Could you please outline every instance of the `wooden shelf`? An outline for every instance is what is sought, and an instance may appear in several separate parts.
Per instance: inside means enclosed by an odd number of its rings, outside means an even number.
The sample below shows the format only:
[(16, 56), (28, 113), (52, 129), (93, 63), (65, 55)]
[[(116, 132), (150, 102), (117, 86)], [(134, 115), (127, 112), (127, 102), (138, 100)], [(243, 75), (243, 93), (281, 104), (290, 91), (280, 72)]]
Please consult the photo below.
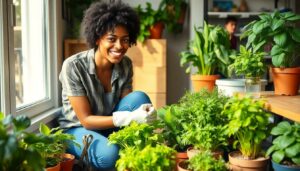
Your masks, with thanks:
[(263, 12), (208, 12), (208, 16), (210, 17), (217, 18), (227, 18), (228, 16), (232, 16), (240, 18), (247, 18), (256, 17)]

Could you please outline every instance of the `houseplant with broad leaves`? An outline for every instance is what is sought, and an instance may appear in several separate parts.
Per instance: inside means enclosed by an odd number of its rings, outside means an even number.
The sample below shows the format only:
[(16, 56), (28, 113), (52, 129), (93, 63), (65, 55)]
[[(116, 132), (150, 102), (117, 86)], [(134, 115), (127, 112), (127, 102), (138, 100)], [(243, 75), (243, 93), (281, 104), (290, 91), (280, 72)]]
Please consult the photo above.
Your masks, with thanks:
[(238, 147), (239, 151), (229, 153), (229, 161), (233, 170), (239, 170), (248, 167), (265, 170), (267, 166), (269, 159), (263, 157), (261, 146), (263, 141), (268, 137), (270, 131), (271, 125), (269, 119), (271, 115), (264, 110), (265, 101), (260, 99), (261, 100), (253, 99), (247, 95), (244, 97), (240, 97), (237, 95), (235, 95), (226, 103), (222, 112), (222, 115), (228, 119), (227, 129), (226, 130), (229, 136), (233, 136), (234, 140), (234, 148)]
[(276, 125), (271, 131), (271, 135), (275, 136), (272, 142), (272, 146), (268, 148), (266, 155), (270, 156), (272, 159), (272, 164), (275, 171), (280, 171), (282, 170), (287, 171), (291, 171), (300, 170), (300, 124), (295, 122), (296, 123), (291, 124), (287, 121), (283, 121)]
[[(180, 62), (181, 66), (188, 64), (192, 64), (187, 66), (186, 72), (189, 74), (194, 66), (197, 69), (196, 74), (191, 75), (191, 78), (193, 82), (194, 91), (198, 91), (204, 87), (211, 91), (214, 87), (215, 81), (220, 76), (215, 75), (217, 71), (224, 75), (228, 75), (228, 71), (227, 68), (229, 64), (231, 64), (232, 60), (229, 55), (233, 52), (230, 49), (230, 42), (228, 33), (222, 27), (210, 25), (204, 22), (204, 26), (202, 30), (194, 28), (195, 34), (195, 38), (189, 45), (188, 49), (180, 53), (181, 58)], [(198, 80), (204, 78), (206, 83), (210, 82), (211, 84), (208, 85), (197, 81), (195, 83), (193, 80)], [(198, 85), (202, 87), (198, 87)]]
[(175, 167), (175, 155), (176, 151), (173, 149), (164, 145), (161, 145), (157, 144), (157, 145), (153, 147), (149, 145), (142, 149), (131, 147), (126, 148), (120, 152), (120, 158), (121, 159), (117, 160), (116, 167), (118, 171), (130, 170), (131, 171), (153, 171), (151, 170), (160, 171), (172, 171)]
[(166, 12), (161, 9), (154, 10), (152, 7), (151, 3), (147, 2), (146, 4), (146, 8), (142, 8), (141, 4), (136, 7), (136, 11), (138, 14), (140, 18), (140, 33), (138, 36), (138, 41), (143, 42), (148, 38), (153, 39), (160, 39), (162, 36), (162, 32), (164, 28), (164, 23), (166, 20)]
[(244, 76), (245, 78), (245, 92), (250, 93), (256, 97), (259, 97), (259, 93), (261, 90), (261, 82), (260, 84), (261, 76), (265, 73), (266, 69), (266, 66), (264, 58), (266, 54), (265, 52), (254, 52), (252, 48), (247, 50), (242, 44), (240, 47), (240, 51), (234, 58), (234, 62), (229, 66), (229, 70), (234, 72), (238, 75)]
[(30, 126), (31, 122), (29, 118), (23, 115), (19, 115), (15, 117), (11, 115), (5, 117), (3, 113), (0, 112), (0, 170), (3, 171), (13, 170), (18, 171), (38, 171), (43, 170), (45, 164), (45, 160), (38, 151), (33, 145), (38, 142), (50, 143), (53, 141), (49, 137), (41, 135), (37, 135), (33, 133), (26, 132), (26, 129)]
[(185, 118), (186, 118), (186, 122), (182, 122), (183, 131), (182, 140), (185, 145), (190, 145), (193, 147), (188, 149), (188, 154), (189, 158), (190, 158), (197, 153), (208, 150), (212, 152), (217, 157), (222, 157), (223, 153), (223, 147), (227, 146), (228, 136), (225, 131), (226, 129), (226, 123), (228, 122), (226, 118), (221, 116), (221, 113), (228, 99), (229, 98), (219, 93), (216, 89), (212, 92), (208, 92), (206, 89), (202, 89), (200, 92), (192, 93), (188, 92), (180, 99), (179, 103)]
[(298, 94), (298, 90), (300, 82), (300, 54), (299, 56), (300, 48), (300, 29), (296, 27), (296, 23), (300, 21), (300, 15), (297, 15), (291, 12), (280, 13), (279, 11), (276, 11), (272, 13), (264, 13), (259, 15), (259, 19), (252, 22), (245, 26), (245, 31), (240, 38), (248, 37), (247, 41), (246, 48), (253, 48), (253, 52), (262, 51), (267, 44), (272, 46), (270, 53), (272, 60), (273, 67), (272, 68), (272, 75), (274, 82), (275, 94), (294, 95)]

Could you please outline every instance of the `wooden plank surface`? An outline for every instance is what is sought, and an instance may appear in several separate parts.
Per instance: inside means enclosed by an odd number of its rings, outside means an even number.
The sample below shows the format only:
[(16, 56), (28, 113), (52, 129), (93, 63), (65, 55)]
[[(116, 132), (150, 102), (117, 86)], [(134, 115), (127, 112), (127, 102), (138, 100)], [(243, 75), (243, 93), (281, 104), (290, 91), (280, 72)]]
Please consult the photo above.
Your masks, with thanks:
[(267, 109), (272, 112), (276, 114), (284, 117), (297, 122), (300, 122), (300, 95), (294, 96), (289, 96), (275, 95), (274, 92), (261, 92), (261, 98), (266, 99), (267, 101)]

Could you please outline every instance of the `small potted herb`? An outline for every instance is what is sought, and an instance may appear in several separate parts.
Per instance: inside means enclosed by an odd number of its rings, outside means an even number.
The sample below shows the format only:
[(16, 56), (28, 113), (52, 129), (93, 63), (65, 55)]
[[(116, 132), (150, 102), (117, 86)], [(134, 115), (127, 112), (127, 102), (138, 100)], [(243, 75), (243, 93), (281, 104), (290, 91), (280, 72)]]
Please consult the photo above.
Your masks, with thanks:
[(266, 170), (269, 158), (264, 158), (262, 153), (261, 146), (262, 142), (268, 137), (271, 123), (270, 123), (269, 119), (271, 115), (263, 109), (265, 102), (262, 100), (255, 100), (250, 97), (246, 95), (246, 96), (241, 98), (236, 95), (226, 103), (222, 112), (223, 116), (228, 118), (227, 130), (228, 136), (233, 136), (235, 140), (234, 147), (238, 146), (239, 151), (236, 151), (229, 153), (229, 161), (233, 170), (241, 170), (245, 167), (249, 167), (264, 170)]
[(259, 15), (259, 19), (252, 22), (245, 26), (245, 31), (241, 37), (242, 38), (248, 37), (246, 48), (253, 48), (253, 52), (263, 51), (265, 45), (270, 44), (272, 47), (270, 53), (272, 60), (273, 67), (272, 68), (272, 75), (274, 82), (275, 94), (284, 95), (294, 95), (298, 94), (298, 92), (300, 81), (300, 58), (299, 54), (300, 50), (300, 29), (296, 27), (296, 23), (300, 21), (300, 15), (297, 15), (291, 12), (280, 13), (279, 11), (276, 11), (272, 13), (263, 13)]
[(229, 67), (230, 70), (235, 72), (238, 76), (239, 75), (245, 76), (245, 90), (247, 93), (251, 93), (255, 94), (260, 92), (261, 90), (261, 84), (260, 79), (261, 81), (261, 76), (265, 73), (266, 67), (264, 60), (266, 53), (262, 52), (253, 52), (252, 48), (247, 50), (244, 46), (240, 45), (240, 53), (236, 56), (235, 57), (234, 61)]
[(130, 170), (131, 171), (142, 171), (140, 170), (147, 171), (153, 170), (158, 171), (158, 170), (165, 171), (172, 171), (175, 167), (175, 155), (176, 151), (173, 149), (164, 145), (159, 145), (159, 144), (154, 147), (153, 147), (149, 145), (142, 149), (131, 147), (126, 148), (120, 152), (120, 158), (121, 159), (117, 160), (116, 167), (118, 171)]
[(282, 121), (275, 127), (271, 130), (271, 135), (275, 136), (272, 142), (273, 145), (268, 149), (266, 155), (270, 156), (272, 159), (272, 165), (275, 171), (299, 171), (300, 169), (300, 124), (295, 122), (294, 124), (290, 124), (290, 123), (286, 121)]

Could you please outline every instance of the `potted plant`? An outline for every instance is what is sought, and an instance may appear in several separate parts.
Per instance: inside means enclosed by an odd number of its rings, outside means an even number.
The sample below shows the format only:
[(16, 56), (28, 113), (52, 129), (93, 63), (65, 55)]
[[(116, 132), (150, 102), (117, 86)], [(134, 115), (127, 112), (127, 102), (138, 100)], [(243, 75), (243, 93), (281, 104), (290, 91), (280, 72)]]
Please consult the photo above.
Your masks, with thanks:
[(153, 170), (172, 171), (175, 167), (175, 150), (171, 148), (164, 145), (159, 145), (159, 144), (154, 147), (153, 147), (149, 145), (142, 149), (131, 147), (126, 148), (120, 152), (120, 158), (116, 163), (116, 167), (118, 171), (123, 171), (127, 170), (134, 171), (141, 171), (139, 170), (148, 171)]
[(166, 15), (168, 20), (165, 21), (166, 26), (168, 31), (172, 33), (177, 33), (182, 32), (185, 18), (188, 5), (189, 4), (185, 1), (187, 0), (161, 0), (159, 7), (159, 9), (160, 9), (166, 12)]
[(228, 137), (225, 132), (227, 120), (223, 117), (221, 115), (223, 108), (228, 99), (225, 95), (219, 94), (217, 90), (212, 91), (214, 92), (209, 92), (205, 89), (203, 89), (199, 92), (193, 93), (187, 92), (180, 100), (180, 105), (187, 121), (182, 123), (183, 130), (182, 141), (187, 145), (191, 145), (187, 152), (190, 159), (193, 156), (197, 153), (208, 150), (215, 154), (215, 158), (222, 157), (223, 152), (221, 148), (227, 145)]
[(259, 19), (252, 22), (245, 26), (245, 32), (243, 33), (241, 38), (248, 37), (246, 48), (253, 47), (253, 52), (262, 51), (265, 45), (270, 44), (272, 47), (270, 53), (272, 60), (273, 68), (271, 69), (274, 82), (275, 94), (284, 95), (294, 95), (298, 94), (298, 92), (300, 81), (300, 64), (299, 62), (300, 58), (299, 54), (300, 44), (300, 29), (295, 26), (296, 22), (300, 21), (300, 16), (295, 14), (291, 12), (280, 13), (281, 12), (277, 11), (268, 14), (264, 13), (259, 15)]
[(228, 118), (228, 122), (226, 130), (229, 136), (233, 136), (235, 140), (234, 147), (238, 146), (239, 151), (236, 151), (229, 153), (229, 161), (231, 166), (233, 170), (241, 170), (246, 167), (248, 168), (260, 170), (266, 170), (269, 159), (263, 157), (261, 149), (261, 145), (262, 141), (268, 137), (270, 127), (270, 123), (269, 119), (271, 115), (263, 109), (265, 101), (261, 100), (253, 99), (247, 95), (241, 98), (235, 95), (226, 103), (222, 112), (223, 116)]
[(198, 91), (202, 88), (206, 88), (211, 91), (214, 87), (216, 79), (220, 76), (215, 74), (217, 69), (220, 72), (225, 75), (227, 75), (227, 67), (231, 62), (229, 57), (231, 52), (229, 48), (230, 44), (228, 33), (222, 27), (218, 26), (209, 25), (204, 21), (204, 27), (202, 31), (201, 31), (195, 27), (194, 29), (195, 33), (195, 39), (189, 44), (189, 49), (180, 53), (181, 58), (180, 62), (182, 66), (186, 64), (192, 64), (187, 67), (186, 72), (190, 73), (193, 67), (197, 68), (196, 74), (191, 75), (191, 78), (194, 89), (194, 91)]
[(183, 161), (181, 162), (177, 165), (178, 171), (224, 171), (228, 170), (225, 162), (222, 158), (216, 159), (210, 151), (204, 151), (202, 152), (197, 154), (192, 158), (187, 161)]
[(5, 117), (1, 111), (0, 114), (0, 170), (3, 171), (13, 170), (17, 171), (34, 170), (43, 170), (45, 163), (45, 159), (41, 157), (40, 153), (38, 152), (36, 148), (33, 148), (33, 144), (40, 142), (50, 143), (52, 142), (50, 138), (32, 133), (26, 132), (26, 129), (30, 126), (31, 122), (29, 118), (23, 115), (19, 115), (15, 117), (9, 115)]
[(153, 126), (145, 123), (143, 124), (138, 124), (137, 122), (133, 122), (128, 126), (127, 126), (120, 130), (109, 135), (108, 139), (111, 144), (117, 144), (119, 145), (121, 149), (129, 148), (130, 147), (134, 147), (138, 149), (142, 149), (146, 147), (147, 145), (154, 146), (159, 143), (163, 143), (163, 141), (162, 136), (158, 133), (155, 132), (156, 127)]
[(261, 76), (265, 73), (266, 67), (266, 65), (264, 61), (264, 56), (265, 58), (266, 53), (262, 52), (253, 52), (252, 48), (247, 50), (243, 45), (241, 45), (239, 54), (235, 57), (234, 61), (229, 67), (230, 70), (235, 72), (237, 75), (241, 75), (245, 77), (245, 92), (250, 93), (256, 97), (258, 98), (259, 97), (259, 93), (261, 90), (261, 82), (260, 84)]
[(275, 171), (299, 171), (300, 169), (300, 124), (295, 122), (295, 123), (291, 125), (290, 123), (286, 121), (282, 121), (276, 126), (271, 130), (271, 135), (275, 136), (272, 142), (272, 146), (268, 148), (266, 155), (271, 156), (272, 160), (272, 165)]
[(138, 39), (140, 42), (144, 42), (146, 38), (155, 39), (159, 39), (162, 37), (162, 33), (164, 28), (164, 22), (166, 19), (166, 14), (162, 9), (154, 10), (152, 7), (151, 3), (147, 2), (146, 4), (146, 8), (144, 10), (139, 4), (136, 10), (140, 18), (140, 33), (138, 37)]

